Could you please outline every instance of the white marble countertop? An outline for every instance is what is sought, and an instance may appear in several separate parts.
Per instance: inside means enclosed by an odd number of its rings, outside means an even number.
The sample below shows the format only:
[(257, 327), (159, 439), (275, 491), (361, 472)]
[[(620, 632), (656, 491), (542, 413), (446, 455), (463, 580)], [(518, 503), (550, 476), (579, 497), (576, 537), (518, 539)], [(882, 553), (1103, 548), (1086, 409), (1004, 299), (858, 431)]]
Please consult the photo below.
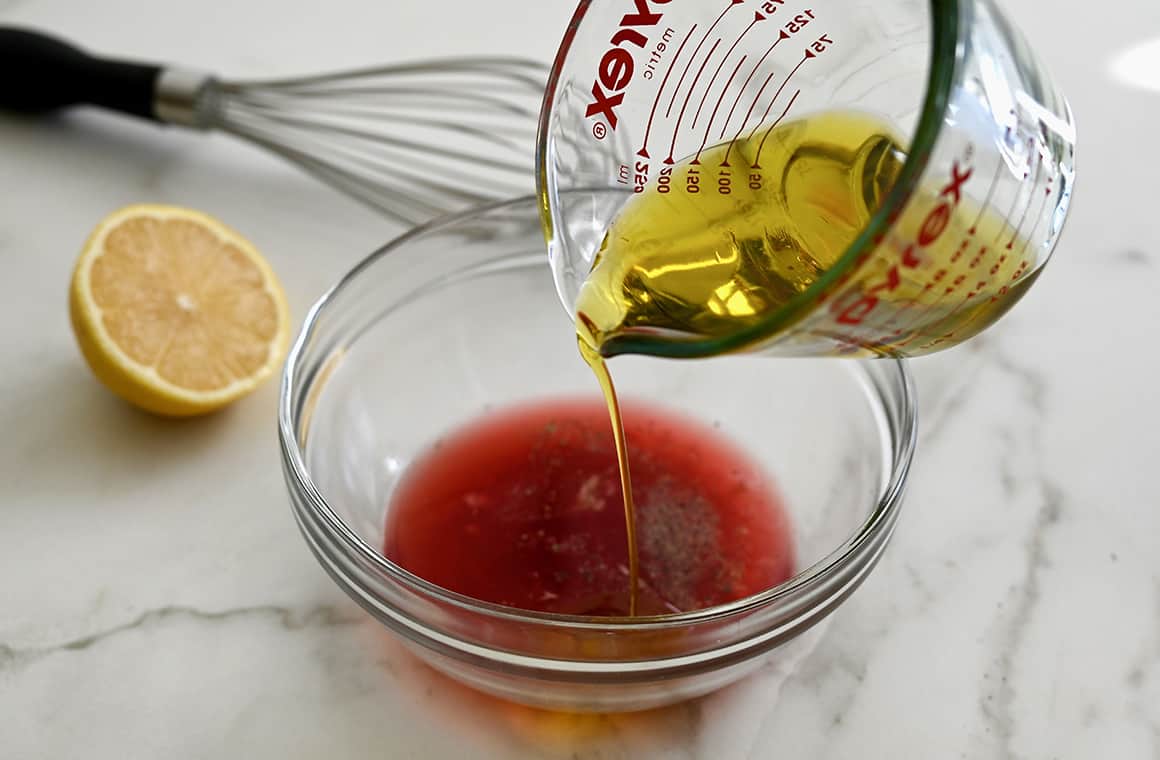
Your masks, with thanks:
[[(278, 465), (274, 431), (275, 383), (219, 417), (174, 425), (130, 411), (95, 384), (78, 355), (68, 325), (64, 298), (73, 260), (93, 223), (120, 204), (147, 199), (201, 207), (242, 229), (267, 253), (282, 276), (298, 318), (331, 281), (396, 231), (360, 209), (227, 139), (177, 135), (88, 113), (40, 127), (0, 119), (0, 340), (6, 355), (0, 379), (0, 484), (0, 758), (595, 758), (1160, 758), (1160, 359), (1160, 220), (1154, 187), (1160, 102), (1160, 6), (1151, 0), (1108, 4), (1101, 12), (1077, 0), (1009, 0), (1012, 10), (1069, 95), (1080, 125), (1079, 180), (1069, 227), (1045, 276), (1003, 324), (972, 345), (915, 364), (924, 401), (922, 439), (904, 520), (881, 566), (853, 599), (832, 617), (813, 653), (788, 673), (774, 667), (703, 701), (643, 715), (583, 718), (549, 715), (493, 703), (432, 674), (383, 641), (379, 629), (332, 585), (310, 556), (291, 519)], [(241, 75), (274, 75), (454, 52), (518, 52), (548, 61), (571, 10), (571, 2), (434, 3), (333, 0), (323, 6), (295, 0), (102, 0), (0, 0), (0, 23), (36, 23), (98, 49), (197, 65)]]

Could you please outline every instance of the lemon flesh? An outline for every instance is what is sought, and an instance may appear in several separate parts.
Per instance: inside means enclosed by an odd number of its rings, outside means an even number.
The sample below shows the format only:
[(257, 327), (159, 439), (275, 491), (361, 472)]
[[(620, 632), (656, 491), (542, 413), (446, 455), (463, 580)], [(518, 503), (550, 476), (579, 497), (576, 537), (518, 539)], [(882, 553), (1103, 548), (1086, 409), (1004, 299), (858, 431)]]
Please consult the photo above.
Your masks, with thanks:
[(210, 413), (253, 391), (277, 369), (284, 357), (289, 335), (289, 312), (278, 278), (251, 243), (216, 219), (194, 210), (170, 206), (140, 205), (125, 208), (104, 219), (91, 235), (75, 267), (70, 290), (70, 316), (80, 349), (93, 372), (110, 390), (136, 406), (163, 416), (189, 416)]

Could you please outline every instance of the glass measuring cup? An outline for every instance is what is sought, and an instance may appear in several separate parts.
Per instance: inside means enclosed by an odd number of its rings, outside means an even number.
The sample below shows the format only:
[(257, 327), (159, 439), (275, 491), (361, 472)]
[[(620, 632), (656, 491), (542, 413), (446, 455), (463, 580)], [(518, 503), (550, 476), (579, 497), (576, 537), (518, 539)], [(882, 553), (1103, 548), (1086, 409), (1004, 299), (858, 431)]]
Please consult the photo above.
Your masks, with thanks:
[(774, 169), (751, 157), (698, 162), (708, 147), (768, 133), (778, 124), (841, 108), (870, 113), (904, 137), (905, 158), (890, 190), (852, 242), (830, 267), (789, 299), (749, 319), (727, 335), (657, 330), (647, 326), (627, 327), (603, 345), (604, 354), (637, 353), (676, 357), (704, 356), (742, 350), (791, 355), (919, 355), (957, 344), (991, 325), (1021, 297), (1047, 262), (1064, 224), (1074, 180), (1074, 124), (1069, 106), (1017, 31), (990, 0), (848, 0), (823, 4), (808, 0), (725, 0), (679, 3), (668, 0), (583, 0), (574, 16), (551, 74), (541, 120), (536, 172), (557, 293), (570, 312), (615, 219), (633, 197), (647, 192), (706, 196), (780, 181)]

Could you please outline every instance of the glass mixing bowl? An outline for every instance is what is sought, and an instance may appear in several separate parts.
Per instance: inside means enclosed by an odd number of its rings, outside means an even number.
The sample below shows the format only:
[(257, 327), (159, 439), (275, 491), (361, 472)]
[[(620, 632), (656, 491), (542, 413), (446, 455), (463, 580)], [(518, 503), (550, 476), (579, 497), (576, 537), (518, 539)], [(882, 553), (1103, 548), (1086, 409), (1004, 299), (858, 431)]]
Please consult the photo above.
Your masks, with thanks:
[(536, 199), (527, 198), (468, 212), (410, 232), (364, 260), (312, 309), (288, 359), (282, 385), (279, 428), (284, 469), (296, 519), (313, 553), (339, 586), (419, 656), (454, 679), (509, 700), (552, 709), (606, 711), (646, 709), (706, 694), (752, 671), (839, 606), (874, 567), (896, 524), (916, 437), (915, 393), (905, 364), (897, 361), (774, 359), (744, 356), (692, 361), (619, 356), (610, 366), (623, 397), (645, 397), (716, 425), (763, 466), (779, 486), (792, 522), (799, 565), (794, 578), (760, 594), (719, 607), (651, 618), (593, 618), (534, 613), (480, 602), (428, 583), (385, 558), (380, 551), (392, 490), (414, 458), (447, 432), (499, 405), (536, 399), (598, 395), (597, 383), (578, 355), (573, 328), (557, 299), (545, 252)]

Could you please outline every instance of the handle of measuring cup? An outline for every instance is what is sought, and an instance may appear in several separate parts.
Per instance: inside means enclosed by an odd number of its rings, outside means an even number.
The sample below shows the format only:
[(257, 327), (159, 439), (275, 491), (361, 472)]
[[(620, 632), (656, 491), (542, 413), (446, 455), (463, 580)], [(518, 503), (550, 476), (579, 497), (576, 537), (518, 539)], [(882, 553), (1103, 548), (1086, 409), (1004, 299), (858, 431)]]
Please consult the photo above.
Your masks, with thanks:
[(155, 93), (162, 66), (100, 58), (91, 55), (63, 40), (31, 30), (0, 26), (0, 71), (6, 72), (0, 80), (0, 109), (23, 113), (37, 114), (83, 105), (91, 105), (153, 121), (161, 121), (155, 111)]

